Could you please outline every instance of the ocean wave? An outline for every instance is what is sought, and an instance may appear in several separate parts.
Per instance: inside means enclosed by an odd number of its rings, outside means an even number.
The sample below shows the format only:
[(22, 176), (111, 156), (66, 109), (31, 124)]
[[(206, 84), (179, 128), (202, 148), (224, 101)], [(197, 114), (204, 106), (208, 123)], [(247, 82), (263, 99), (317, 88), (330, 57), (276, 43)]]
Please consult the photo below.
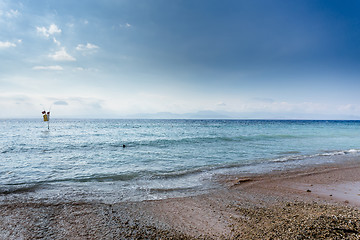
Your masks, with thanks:
[[(360, 153), (360, 149), (350, 149), (348, 150), (320, 152), (316, 154), (300, 155), (302, 154), (293, 154), (272, 159), (254, 159), (251, 161), (245, 161), (222, 163), (203, 166), (193, 167), (186, 169), (178, 169), (174, 171), (146, 171), (130, 172), (108, 173), (102, 173), (86, 175), (80, 175), (69, 178), (60, 178), (35, 182), (27, 182), (10, 185), (8, 184), (0, 185), (0, 194), (7, 194), (33, 192), (43, 186), (50, 184), (55, 184), (63, 182), (66, 182), (70, 184), (75, 183), (108, 182), (121, 182), (136, 183), (137, 181), (149, 183), (153, 181), (165, 181), (173, 179), (184, 179), (188, 182), (188, 177), (195, 179), (210, 178), (215, 175), (236, 171), (236, 172), (251, 168), (253, 172), (260, 171), (266, 166), (267, 169), (272, 169), (271, 165), (285, 166), (287, 162), (295, 161), (304, 162), (308, 162), (302, 160), (309, 160), (316, 165), (318, 157), (322, 159), (320, 162), (326, 162), (326, 159), (335, 156), (347, 155), (352, 156), (358, 156)], [(176, 191), (175, 186), (174, 188), (170, 187), (167, 189), (151, 189), (155, 192), (161, 192)], [(290, 163), (292, 165), (298, 165), (298, 163), (294, 164)]]
[(59, 150), (59, 148), (54, 146), (52, 147), (35, 147), (28, 145), (30, 146), (13, 145), (15, 146), (4, 147), (1, 151), (0, 153), (2, 154), (19, 153), (36, 153), (53, 152)]
[(172, 188), (151, 188), (144, 190), (147, 191), (152, 194), (163, 193), (181, 192), (186, 192), (194, 189), (194, 187), (176, 187)]
[(90, 139), (79, 141), (76, 140), (65, 143), (56, 138), (50, 143), (39, 144), (29, 143), (24, 145), (16, 144), (8, 146), (3, 146), (0, 150), (0, 154), (25, 153), (32, 153), (36, 154), (43, 153), (57, 153), (67, 151), (67, 152), (80, 151), (95, 151), (99, 150), (106, 151), (108, 150), (115, 151), (123, 148), (123, 145), (130, 149), (135, 148), (147, 147), (164, 148), (175, 146), (203, 144), (219, 144), (236, 143), (259, 142), (263, 142), (291, 139), (299, 139), (309, 137), (305, 135), (277, 134), (272, 135), (260, 134), (256, 135), (220, 136), (206, 136), (186, 137), (177, 139), (167, 138), (159, 138), (135, 140), (136, 141), (126, 140), (118, 140), (112, 141), (106, 138), (102, 140), (95, 142)]
[(77, 177), (72, 179), (68, 179), (68, 181), (79, 182), (109, 182), (124, 181), (128, 181), (133, 180), (137, 178), (142, 175), (139, 173), (121, 173), (119, 174), (95, 174), (88, 176)]
[(169, 172), (161, 172), (153, 173), (151, 178), (156, 179), (168, 179), (181, 178), (190, 175), (199, 174), (205, 172), (210, 171), (213, 169), (219, 168), (221, 166), (211, 165), (209, 166), (205, 166), (194, 168), (187, 169)]
[(354, 154), (354, 156), (360, 153), (360, 149), (349, 149), (351, 150), (335, 151), (329, 151), (325, 153), (309, 154), (296, 154), (301, 152), (295, 151), (290, 151), (286, 153), (291, 153), (291, 155), (276, 158), (272, 159), (253, 159), (250, 161), (244, 161), (210, 165), (176, 171), (171, 172), (155, 173), (152, 174), (152, 178), (159, 179), (167, 179), (182, 178), (190, 175), (194, 175), (206, 173), (211, 173), (227, 171), (227, 170), (253, 166), (254, 167), (259, 166), (265, 164), (278, 163), (296, 161), (320, 157), (329, 157), (341, 155), (349, 155)]
[(337, 151), (339, 150), (333, 151), (326, 151), (322, 153), (313, 154), (309, 155), (293, 155), (277, 158), (271, 160), (271, 162), (285, 162), (298, 160), (302, 160), (308, 158), (325, 157), (329, 157), (342, 155), (351, 154), (356, 154), (360, 153), (360, 150), (356, 149), (351, 149), (349, 150), (343, 150)]
[(0, 195), (3, 195), (21, 193), (34, 192), (41, 187), (41, 184), (20, 184), (16, 185), (0, 185)]
[(281, 152), (279, 153), (283, 155), (294, 154), (298, 154), (302, 152), (299, 151), (283, 151), (285, 152)]
[[(157, 146), (159, 147), (164, 146), (168, 146), (186, 144), (193, 144), (202, 143), (200, 144), (209, 143), (244, 142), (249, 142), (265, 140), (266, 141), (270, 140), (283, 139), (289, 139), (304, 138), (308, 136), (303, 136), (289, 135), (283, 134), (285, 135), (261, 135), (239, 136), (229, 137), (225, 136), (205, 137), (189, 137), (177, 139), (162, 139), (148, 140), (132, 141), (126, 143), (128, 147), (143, 146)], [(121, 144), (112, 144), (112, 146), (118, 147), (122, 146), (122, 142)]]
[(348, 153), (360, 153), (360, 150), (356, 149), (351, 149), (346, 152)]

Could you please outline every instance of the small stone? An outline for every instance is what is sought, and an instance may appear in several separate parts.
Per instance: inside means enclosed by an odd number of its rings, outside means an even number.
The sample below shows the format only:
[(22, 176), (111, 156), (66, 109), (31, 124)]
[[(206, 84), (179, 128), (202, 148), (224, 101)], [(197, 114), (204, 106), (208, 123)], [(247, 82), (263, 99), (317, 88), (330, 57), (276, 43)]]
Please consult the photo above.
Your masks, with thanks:
[(308, 189), (306, 192), (310, 192), (312, 191)]

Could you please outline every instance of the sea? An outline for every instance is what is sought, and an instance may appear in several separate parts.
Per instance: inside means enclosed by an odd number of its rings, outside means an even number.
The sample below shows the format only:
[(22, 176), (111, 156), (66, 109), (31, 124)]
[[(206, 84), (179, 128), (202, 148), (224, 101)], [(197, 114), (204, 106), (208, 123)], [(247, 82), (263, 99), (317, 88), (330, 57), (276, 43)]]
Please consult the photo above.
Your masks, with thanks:
[(39, 119), (0, 119), (0, 200), (4, 201), (19, 198), (37, 201), (99, 201), (109, 203), (127, 201), (139, 201), (188, 196), (205, 193), (219, 187), (217, 179), (221, 176), (234, 174), (244, 176), (315, 166), (322, 164), (360, 161), (360, 121), (267, 120), (181, 120), (111, 119), (107, 120), (79, 119), (54, 119), (50, 119), (49, 130), (47, 124)]

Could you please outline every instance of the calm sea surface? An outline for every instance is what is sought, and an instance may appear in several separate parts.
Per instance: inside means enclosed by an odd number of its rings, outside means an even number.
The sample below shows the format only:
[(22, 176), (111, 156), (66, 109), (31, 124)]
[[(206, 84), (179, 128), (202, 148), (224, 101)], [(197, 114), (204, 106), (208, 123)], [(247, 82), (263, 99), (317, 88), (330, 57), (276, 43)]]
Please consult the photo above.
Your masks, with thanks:
[(319, 164), (353, 160), (360, 156), (360, 121), (285, 121), (263, 120), (67, 120), (51, 119), (49, 131), (46, 124), (40, 120), (0, 120), (0, 200), (23, 196), (33, 199), (70, 200), (92, 199), (111, 202), (118, 201), (153, 199), (187, 195), (207, 191), (216, 186), (216, 181), (211, 181), (219, 174), (241, 173), (245, 175)]

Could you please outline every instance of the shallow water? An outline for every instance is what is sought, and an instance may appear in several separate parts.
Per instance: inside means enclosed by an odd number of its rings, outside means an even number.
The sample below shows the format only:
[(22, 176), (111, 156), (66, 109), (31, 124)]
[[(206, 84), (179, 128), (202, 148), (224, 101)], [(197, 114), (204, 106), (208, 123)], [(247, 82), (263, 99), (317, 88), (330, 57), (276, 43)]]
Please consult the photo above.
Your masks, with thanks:
[(33, 120), (0, 120), (0, 197), (7, 198), (25, 194), (36, 199), (65, 199), (76, 200), (88, 198), (105, 201), (119, 201), (153, 199), (187, 195), (202, 192), (216, 186), (212, 178), (218, 174), (231, 173), (260, 173), (311, 165), (350, 160), (360, 155), (360, 121), (286, 121), (264, 120), (71, 120), (51, 119), (49, 131), (45, 122)]

